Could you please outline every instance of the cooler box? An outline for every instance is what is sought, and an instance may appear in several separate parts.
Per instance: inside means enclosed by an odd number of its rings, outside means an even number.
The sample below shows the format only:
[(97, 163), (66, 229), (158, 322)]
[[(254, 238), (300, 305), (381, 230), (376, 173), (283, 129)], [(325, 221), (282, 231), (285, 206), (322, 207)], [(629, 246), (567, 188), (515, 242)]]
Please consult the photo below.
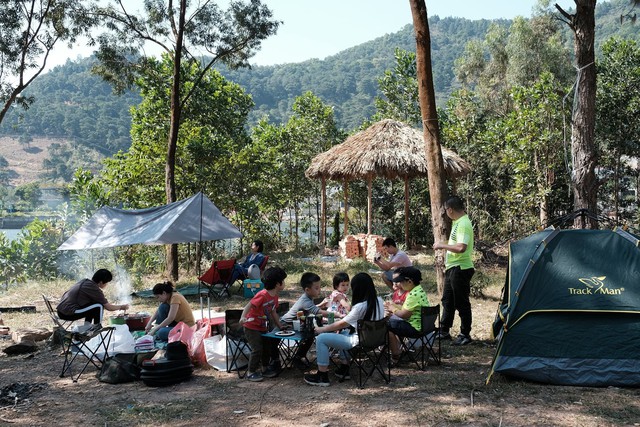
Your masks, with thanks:
[(252, 298), (259, 291), (264, 288), (264, 284), (258, 279), (247, 279), (243, 281), (244, 298)]

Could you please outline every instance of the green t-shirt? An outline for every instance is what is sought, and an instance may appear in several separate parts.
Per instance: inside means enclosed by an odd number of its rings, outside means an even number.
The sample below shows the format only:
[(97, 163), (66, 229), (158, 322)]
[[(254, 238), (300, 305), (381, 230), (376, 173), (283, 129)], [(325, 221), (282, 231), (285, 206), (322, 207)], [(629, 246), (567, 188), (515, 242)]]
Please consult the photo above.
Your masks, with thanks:
[(448, 251), (446, 252), (445, 269), (457, 266), (464, 270), (474, 268), (472, 257), (474, 244), (473, 231), (473, 226), (467, 214), (452, 222), (452, 227), (448, 243), (450, 245), (454, 245), (459, 243), (463, 243), (467, 245), (466, 250), (462, 253), (455, 253)]
[(411, 317), (407, 320), (415, 329), (419, 331), (421, 327), (421, 306), (430, 306), (427, 295), (421, 285), (417, 285), (407, 295), (404, 303), (402, 307), (404, 309), (412, 312)]

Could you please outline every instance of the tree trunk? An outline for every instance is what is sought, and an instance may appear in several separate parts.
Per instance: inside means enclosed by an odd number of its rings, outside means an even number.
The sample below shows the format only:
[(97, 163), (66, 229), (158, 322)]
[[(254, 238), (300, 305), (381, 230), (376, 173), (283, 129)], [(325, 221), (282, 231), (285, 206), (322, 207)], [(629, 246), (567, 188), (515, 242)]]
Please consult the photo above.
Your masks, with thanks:
[[(593, 214), (597, 214), (597, 179), (595, 173), (597, 161), (595, 145), (595, 111), (596, 89), (596, 75), (594, 45), (595, 29), (595, 12), (596, 0), (575, 0), (576, 6), (576, 11), (575, 15), (570, 15), (556, 4), (556, 7), (566, 19), (575, 36), (574, 43), (574, 50), (576, 58), (576, 65), (578, 70), (576, 92), (576, 105), (574, 105), (572, 120), (572, 136), (571, 140), (573, 171), (572, 178), (575, 210), (586, 209)], [(596, 219), (582, 215), (575, 218), (575, 228), (598, 228)]]
[(326, 209), (327, 211), (326, 202), (326, 178), (323, 176), (321, 179), (321, 221), (321, 230), (320, 234), (321, 238), (321, 243), (323, 247), (327, 247), (326, 232)]
[[(433, 233), (435, 241), (448, 241), (449, 222), (446, 218), (444, 207), (446, 189), (444, 176), (444, 166), (439, 137), (439, 129), (433, 82), (430, 45), (430, 37), (426, 5), (424, 0), (410, 0), (417, 49), (416, 54), (416, 60), (419, 97), (427, 159), (428, 177)], [(438, 251), (435, 261), (438, 290), (441, 295), (444, 283), (444, 254)]]
[(344, 226), (343, 235), (346, 237), (348, 233), (348, 182), (345, 178), (343, 186), (344, 196)]
[(367, 197), (367, 234), (370, 235), (372, 234), (372, 217), (373, 213), (372, 206), (372, 177), (370, 174), (367, 179), (367, 192), (368, 190)]
[[(176, 201), (175, 170), (175, 164), (182, 105), (181, 104), (181, 82), (180, 73), (186, 10), (187, 6), (187, 0), (180, 0), (180, 9), (179, 24), (177, 30), (176, 45), (174, 55), (174, 60), (173, 79), (171, 91), (171, 104), (170, 125), (165, 175), (165, 186), (167, 203), (172, 203)], [(177, 244), (170, 244), (167, 249), (166, 267), (168, 275), (174, 282), (178, 280), (178, 248)]]

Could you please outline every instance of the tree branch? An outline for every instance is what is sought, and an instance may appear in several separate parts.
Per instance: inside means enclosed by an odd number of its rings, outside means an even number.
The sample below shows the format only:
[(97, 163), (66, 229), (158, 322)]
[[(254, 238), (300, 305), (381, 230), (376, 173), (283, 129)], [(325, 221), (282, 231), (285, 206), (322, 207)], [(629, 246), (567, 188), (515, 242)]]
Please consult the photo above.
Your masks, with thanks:
[(565, 10), (556, 3), (555, 7), (566, 19), (567, 20), (559, 19), (564, 22), (573, 30), (575, 29), (573, 22), (574, 16), (565, 11)]

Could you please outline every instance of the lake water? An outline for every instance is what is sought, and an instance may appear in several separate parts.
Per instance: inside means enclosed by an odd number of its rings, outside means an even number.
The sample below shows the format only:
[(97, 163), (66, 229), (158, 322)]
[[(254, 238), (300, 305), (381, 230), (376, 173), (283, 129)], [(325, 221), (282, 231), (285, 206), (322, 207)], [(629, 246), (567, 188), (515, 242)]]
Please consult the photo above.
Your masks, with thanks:
[(18, 235), (22, 230), (20, 229), (0, 229), (0, 233), (2, 233), (7, 237), (9, 241), (12, 241), (16, 239)]

